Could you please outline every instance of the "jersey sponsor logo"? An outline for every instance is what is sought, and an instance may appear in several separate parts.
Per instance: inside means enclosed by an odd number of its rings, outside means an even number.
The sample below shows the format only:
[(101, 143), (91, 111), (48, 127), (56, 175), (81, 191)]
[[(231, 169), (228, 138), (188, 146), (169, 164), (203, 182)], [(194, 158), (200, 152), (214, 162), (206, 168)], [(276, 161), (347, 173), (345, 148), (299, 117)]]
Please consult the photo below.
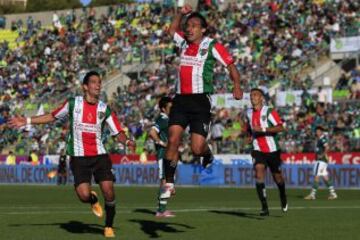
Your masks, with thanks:
[(96, 133), (101, 132), (101, 125), (97, 124), (98, 125), (85, 123), (80, 123), (76, 122), (75, 124), (74, 122), (74, 127), (75, 131), (85, 132), (90, 133)]
[(181, 59), (180, 65), (190, 66), (194, 66), (201, 67), (203, 62), (202, 60), (195, 57), (193, 57), (185, 56), (181, 58)]

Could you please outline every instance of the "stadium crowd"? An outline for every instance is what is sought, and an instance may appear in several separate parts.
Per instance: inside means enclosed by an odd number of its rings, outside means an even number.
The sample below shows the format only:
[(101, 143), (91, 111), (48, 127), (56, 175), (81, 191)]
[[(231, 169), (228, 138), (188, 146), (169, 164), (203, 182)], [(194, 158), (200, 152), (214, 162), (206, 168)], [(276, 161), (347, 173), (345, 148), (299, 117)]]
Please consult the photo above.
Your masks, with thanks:
[[(7, 128), (5, 124), (8, 117), (31, 105), (49, 102), (49, 106), (55, 106), (77, 89), (84, 72), (90, 69), (99, 71), (103, 75), (108, 75), (115, 71), (120, 71), (123, 64), (156, 61), (160, 64), (158, 68), (141, 72), (137, 78), (133, 78), (128, 86), (119, 87), (115, 93), (107, 98), (130, 134), (137, 140), (139, 154), (144, 148), (153, 149), (147, 138), (147, 132), (156, 113), (154, 109), (159, 96), (173, 94), (177, 73), (178, 59), (172, 41), (164, 34), (174, 13), (174, 8), (155, 4), (129, 4), (109, 7), (108, 13), (98, 18), (94, 17), (96, 9), (85, 9), (79, 17), (71, 10), (65, 15), (53, 14), (53, 27), (42, 26), (40, 22), (35, 23), (30, 16), (26, 24), (18, 22), (12, 24), (12, 29), (19, 32), (18, 42), (27, 42), (23, 45), (11, 50), (6, 42), (0, 44), (0, 132), (2, 136), (0, 140), (0, 149), (14, 144), (16, 154), (27, 154), (29, 147), (43, 153), (58, 153), (64, 144), (66, 125), (60, 130), (45, 128), (33, 128), (26, 134), (20, 134)], [(279, 82), (282, 89), (310, 89), (312, 82), (301, 79), (301, 69), (311, 64), (312, 57), (328, 53), (330, 38), (337, 36), (344, 36), (360, 30), (359, 4), (351, 0), (341, 1), (251, 1), (247, 0), (232, 4), (222, 11), (212, 4), (200, 4), (200, 12), (207, 17), (210, 26), (209, 35), (214, 38), (223, 40), (225, 45), (235, 57), (237, 66), (240, 71), (245, 91), (259, 85), (265, 90)], [(341, 151), (359, 149), (359, 120), (355, 117), (359, 108), (354, 108), (358, 102), (353, 105), (326, 103), (316, 104), (317, 98), (311, 99), (304, 96), (304, 103), (299, 107), (295, 106), (279, 109), (290, 130), (280, 137), (286, 152), (313, 151), (313, 125), (326, 123), (335, 149)], [(248, 151), (248, 146), (241, 134), (244, 112), (240, 109), (221, 109), (214, 112), (213, 143), (217, 153), (238, 153)], [(337, 85), (339, 89), (350, 88), (352, 99), (359, 99), (360, 69), (354, 69), (351, 73), (342, 77)], [(215, 76), (215, 88), (218, 93), (230, 92), (232, 87), (222, 67), (217, 66)], [(112, 152), (119, 152), (119, 147), (109, 139), (108, 145)], [(349, 144), (354, 138), (357, 144)], [(336, 114), (338, 109), (343, 114)], [(184, 152), (188, 149), (185, 143)]]

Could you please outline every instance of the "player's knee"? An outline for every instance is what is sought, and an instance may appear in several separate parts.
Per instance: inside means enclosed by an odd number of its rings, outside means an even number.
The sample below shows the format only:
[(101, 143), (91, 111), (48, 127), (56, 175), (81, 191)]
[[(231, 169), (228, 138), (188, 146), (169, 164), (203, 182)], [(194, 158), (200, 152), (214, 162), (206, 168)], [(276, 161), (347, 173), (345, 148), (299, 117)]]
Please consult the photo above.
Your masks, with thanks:
[(280, 184), (284, 182), (284, 180), (281, 173), (277, 173), (273, 175), (273, 177), (276, 183), (279, 184)]
[(259, 174), (258, 173), (255, 177), (256, 182), (264, 182), (265, 179), (264, 175)]
[(192, 144), (191, 149), (192, 149), (192, 153), (195, 155), (200, 156), (204, 153), (204, 148), (202, 144)]
[(83, 193), (79, 193), (77, 194), (80, 201), (84, 203), (88, 203), (90, 200), (90, 193), (86, 193), (82, 192)]
[(111, 202), (115, 200), (115, 196), (113, 191), (111, 190), (106, 190), (103, 192), (105, 201), (110, 202)]
[(168, 141), (168, 147), (170, 150), (174, 150), (176, 151), (180, 143), (180, 139), (176, 136), (173, 136), (169, 138)]

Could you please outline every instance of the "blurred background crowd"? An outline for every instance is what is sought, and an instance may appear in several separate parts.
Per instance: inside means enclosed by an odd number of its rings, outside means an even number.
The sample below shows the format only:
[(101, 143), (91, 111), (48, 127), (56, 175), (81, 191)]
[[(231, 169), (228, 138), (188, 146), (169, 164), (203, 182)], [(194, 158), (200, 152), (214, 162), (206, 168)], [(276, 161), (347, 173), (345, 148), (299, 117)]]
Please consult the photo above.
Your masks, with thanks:
[[(47, 26), (29, 16), (26, 21), (11, 21), (11, 29), (3, 30), (3, 34), (11, 32), (17, 35), (12, 41), (0, 41), (0, 151), (5, 152), (10, 150), (23, 155), (33, 150), (41, 154), (58, 154), (65, 146), (67, 125), (65, 120), (52, 125), (35, 127), (21, 133), (6, 127), (8, 117), (18, 114), (40, 114), (57, 106), (66, 98), (80, 92), (81, 80), (87, 70), (98, 70), (105, 80), (123, 71), (124, 67), (146, 66), (128, 73), (129, 82), (115, 88), (111, 94), (104, 93), (103, 97), (117, 114), (128, 134), (137, 140), (137, 153), (154, 151), (154, 147), (147, 134), (158, 111), (156, 104), (161, 96), (173, 94), (178, 68), (177, 50), (166, 32), (176, 9), (172, 1), (122, 4), (109, 6), (105, 12), (99, 16), (96, 8), (83, 8), (80, 13), (70, 10), (65, 13), (52, 12), (52, 24)], [(232, 3), (220, 9), (217, 1), (199, 1), (199, 10), (206, 18), (209, 24), (209, 35), (223, 43), (235, 58), (245, 92), (256, 86), (262, 88), (268, 95), (268, 103), (277, 108), (286, 123), (287, 131), (279, 136), (283, 152), (314, 152), (314, 130), (317, 125), (324, 125), (329, 133), (331, 151), (360, 151), (360, 68), (355, 65), (342, 71), (342, 75), (332, 87), (333, 91), (347, 91), (345, 98), (328, 102), (321, 97), (321, 90), (303, 70), (314, 67), (314, 60), (319, 61), (329, 55), (330, 41), (334, 37), (360, 36), (360, 3), (350, 0), (305, 1), (301, 0), (277, 1), (255, 1), (245, 0)], [(251, 148), (242, 131), (244, 124), (244, 108), (214, 108), (210, 140), (216, 153), (248, 153)], [(302, 90), (301, 105), (275, 106), (275, 95), (270, 92), (273, 88), (280, 90)], [(214, 77), (216, 93), (231, 93), (232, 84), (223, 67), (217, 64)], [(104, 140), (112, 153), (124, 153), (124, 149), (106, 135)], [(185, 155), (190, 155), (187, 136), (184, 136), (184, 142), (181, 148)], [(306, 91), (311, 88), (320, 89), (311, 95)]]

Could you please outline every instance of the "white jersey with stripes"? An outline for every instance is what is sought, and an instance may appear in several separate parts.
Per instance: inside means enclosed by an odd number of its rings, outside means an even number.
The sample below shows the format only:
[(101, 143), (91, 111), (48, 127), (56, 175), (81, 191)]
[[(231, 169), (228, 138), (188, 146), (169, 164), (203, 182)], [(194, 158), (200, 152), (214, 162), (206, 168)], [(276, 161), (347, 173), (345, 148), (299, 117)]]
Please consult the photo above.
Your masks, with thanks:
[[(249, 108), (246, 115), (247, 117), (248, 123), (251, 129), (256, 126), (258, 126), (262, 128), (266, 128), (274, 126), (282, 125), (283, 123), (276, 110), (267, 106), (263, 106), (260, 110), (256, 110), (253, 108)], [(276, 134), (272, 135), (260, 135), (253, 135), (253, 150), (260, 151), (266, 153), (275, 152), (280, 150), (276, 136)]]
[(118, 135), (122, 130), (120, 123), (114, 113), (112, 112), (107, 104), (101, 101), (95, 104), (87, 103), (82, 96), (77, 96), (77, 97), (66, 100), (62, 105), (52, 112), (53, 116), (58, 119), (69, 116), (70, 125), (70, 129), (67, 141), (67, 154), (71, 156), (94, 156), (107, 153), (102, 142), (102, 135), (105, 123), (109, 126), (110, 131), (112, 135)]

